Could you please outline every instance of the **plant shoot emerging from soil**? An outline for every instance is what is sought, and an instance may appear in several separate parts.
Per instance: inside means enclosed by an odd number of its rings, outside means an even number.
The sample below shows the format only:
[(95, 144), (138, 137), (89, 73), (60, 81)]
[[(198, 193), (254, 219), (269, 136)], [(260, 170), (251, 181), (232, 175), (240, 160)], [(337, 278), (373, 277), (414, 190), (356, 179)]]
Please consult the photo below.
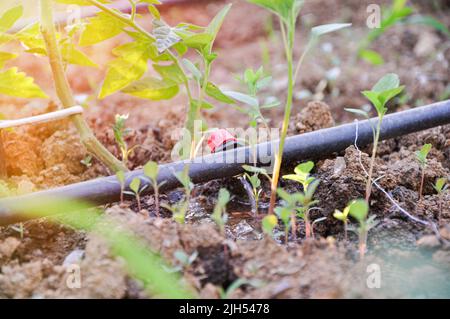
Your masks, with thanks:
[(340, 221), (344, 224), (344, 237), (346, 242), (348, 239), (348, 221), (349, 217), (350, 207), (353, 202), (350, 203), (350, 204), (346, 206), (342, 212), (340, 210), (336, 209), (333, 215), (334, 218)]
[(129, 187), (131, 191), (131, 192), (126, 191), (123, 193), (130, 195), (135, 196), (138, 207), (138, 211), (140, 212), (142, 208), (141, 205), (141, 193), (145, 190), (146, 186), (145, 186), (141, 188), (141, 182), (140, 178), (136, 177), (130, 182)]
[(246, 0), (260, 6), (270, 11), (278, 16), (280, 24), (288, 67), (288, 88), (284, 114), (284, 118), (281, 131), (280, 141), (275, 158), (274, 168), (271, 189), (271, 193), (269, 210), (269, 214), (273, 214), (275, 208), (277, 191), (285, 141), (287, 133), (293, 102), (294, 86), (299, 73), (300, 68), (308, 52), (317, 42), (320, 36), (349, 26), (352, 24), (330, 24), (318, 26), (312, 29), (310, 38), (305, 50), (299, 60), (294, 70), (294, 46), (297, 20), (304, 2), (303, 0), (282, 0), (278, 1), (266, 0)]
[(115, 122), (113, 126), (113, 131), (115, 140), (120, 150), (121, 154), (122, 161), (125, 167), (127, 165), (129, 156), (133, 153), (133, 148), (129, 149), (127, 142), (125, 140), (126, 136), (132, 131), (126, 127), (126, 121), (130, 115), (121, 115), (117, 114), (115, 117)]
[(424, 185), (425, 172), (427, 165), (427, 157), (433, 145), (429, 144), (425, 144), (420, 150), (415, 153), (417, 159), (420, 165), (421, 171), (421, 178), (419, 190), (419, 200), (422, 200), (423, 187)]
[[(301, 184), (304, 192), (295, 193), (298, 194), (292, 198), (292, 195), (286, 196), (285, 192), (279, 193), (285, 201), (287, 198), (289, 202), (294, 205), (300, 204), (300, 206), (294, 208), (297, 212), (297, 216), (303, 219), (305, 223), (305, 232), (306, 238), (311, 238), (311, 222), (309, 216), (310, 211), (312, 206), (318, 202), (313, 197), (316, 190), (320, 182), (309, 174), (314, 167), (314, 163), (310, 161), (298, 165), (294, 170), (294, 174), (284, 175), (283, 179), (293, 180)], [(292, 215), (292, 222), (294, 228), (295, 220), (295, 215)]]
[[(372, 126), (373, 132), (373, 145), (371, 158), (366, 185), (365, 199), (368, 203), (369, 201), (372, 189), (372, 178), (373, 172), (380, 136), (382, 121), (388, 110), (387, 105), (388, 102), (403, 91), (404, 86), (400, 86), (400, 81), (398, 75), (390, 73), (380, 79), (373, 87), (370, 91), (363, 91), (362, 94), (373, 104), (378, 116), (376, 127)], [(348, 111), (369, 118), (368, 113), (362, 110), (356, 109), (345, 109)]]
[(150, 179), (150, 182), (153, 188), (154, 194), (155, 210), (157, 218), (158, 217), (160, 217), (160, 211), (159, 192), (159, 188), (165, 183), (163, 182), (159, 184), (158, 183), (158, 179), (159, 167), (157, 163), (152, 161), (148, 161), (144, 166), (143, 169), (144, 175)]
[(254, 206), (255, 211), (252, 213), (257, 214), (258, 214), (259, 210), (258, 211), (259, 201), (260, 195), (263, 190), (261, 186), (261, 180), (258, 175), (262, 175), (264, 176), (271, 182), (272, 180), (270, 176), (264, 168), (261, 168), (247, 165), (243, 165), (244, 170), (246, 171), (245, 176), (249, 181), (252, 187), (255, 205)]
[(211, 216), (212, 220), (215, 222), (223, 236), (225, 233), (225, 226), (228, 220), (228, 216), (226, 211), (226, 207), (228, 203), (230, 200), (230, 194), (226, 189), (222, 188), (219, 192), (218, 198), (212, 215)]
[(374, 215), (368, 217), (369, 207), (366, 201), (362, 200), (356, 200), (350, 204), (350, 212), (349, 210), (350, 215), (358, 221), (359, 225), (356, 229), (352, 228), (349, 229), (354, 231), (358, 234), (359, 238), (359, 254), (361, 259), (363, 259), (365, 255), (367, 248), (367, 239), (368, 233), (372, 228), (376, 226), (378, 222), (375, 221), (376, 216)]

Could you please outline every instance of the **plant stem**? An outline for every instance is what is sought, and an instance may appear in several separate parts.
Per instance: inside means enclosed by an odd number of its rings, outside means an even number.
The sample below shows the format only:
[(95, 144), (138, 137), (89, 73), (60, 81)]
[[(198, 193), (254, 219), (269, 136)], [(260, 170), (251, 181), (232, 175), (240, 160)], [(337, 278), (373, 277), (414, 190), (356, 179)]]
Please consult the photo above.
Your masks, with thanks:
[(0, 129), (0, 179), (5, 179), (8, 177), (7, 175), (6, 158), (6, 154), (4, 149), (3, 138), (3, 131), (4, 130)]
[(348, 240), (348, 233), (347, 224), (347, 220), (345, 220), (344, 223), (344, 237), (346, 243)]
[(368, 231), (364, 230), (362, 231), (361, 231), (359, 239), (359, 253), (361, 261), (363, 258), (364, 260), (366, 250), (367, 242), (367, 232)]
[(380, 134), (381, 125), (382, 121), (382, 117), (379, 117), (379, 119), (376, 130), (372, 152), (372, 154), (369, 171), (368, 174), (368, 179), (366, 183), (366, 194), (365, 199), (367, 203), (369, 203), (372, 187), (372, 178), (375, 161), (377, 152), (378, 145)]
[(419, 191), (419, 202), (422, 201), (423, 195), (422, 196), (423, 190), (424, 181), (425, 173), (425, 167), (422, 166), (421, 169), (421, 181)]
[(297, 237), (297, 229), (296, 218), (295, 214), (291, 214), (291, 222), (292, 226), (290, 227), (292, 227), (291, 231), (292, 231), (293, 240), (296, 241)]
[(159, 217), (160, 217), (160, 210), (159, 193), (159, 187), (157, 181), (155, 181), (154, 184), (154, 192), (155, 206), (156, 216)]
[(270, 204), (268, 213), (273, 215), (275, 206), (276, 199), (276, 195), (280, 173), (281, 166), (284, 146), (291, 113), (292, 106), (293, 100), (293, 88), (294, 84), (293, 67), (293, 47), (294, 39), (295, 21), (292, 21), (287, 30), (288, 33), (287, 38), (287, 50), (286, 54), (288, 66), (288, 94), (286, 103), (285, 107), (284, 118), (282, 126), (281, 136), (278, 149), (275, 158), (274, 168), (271, 186)]
[(136, 197), (138, 208), (139, 213), (142, 209), (141, 205), (140, 194), (138, 193), (137, 192)]
[[(71, 91), (65, 74), (61, 55), (57, 41), (55, 28), (53, 20), (53, 15), (52, 0), (41, 0), (41, 30), (46, 46), (50, 64), (52, 71), (57, 94), (62, 104), (66, 108), (77, 105)], [(97, 139), (81, 115), (74, 115), (70, 118), (79, 132), (81, 141), (88, 151), (94, 155), (99, 160), (107, 166), (112, 172), (123, 171), (127, 171), (127, 168), (106, 149)]]

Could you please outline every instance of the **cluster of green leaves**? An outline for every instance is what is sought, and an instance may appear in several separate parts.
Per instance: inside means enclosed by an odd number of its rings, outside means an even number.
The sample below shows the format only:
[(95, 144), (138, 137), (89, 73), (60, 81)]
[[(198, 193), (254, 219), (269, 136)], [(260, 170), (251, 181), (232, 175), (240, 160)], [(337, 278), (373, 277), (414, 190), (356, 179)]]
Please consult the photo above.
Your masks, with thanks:
[(430, 151), (431, 151), (432, 145), (430, 144), (424, 144), (420, 150), (415, 152), (416, 157), (422, 168), (423, 169), (426, 167), (427, 163), (427, 157)]
[(225, 91), (224, 93), (229, 97), (243, 104), (244, 108), (238, 105), (234, 106), (238, 111), (248, 116), (249, 120), (249, 126), (255, 128), (261, 123), (268, 130), (268, 122), (262, 114), (262, 110), (277, 107), (280, 105), (279, 101), (275, 98), (269, 99), (269, 101), (265, 103), (261, 103), (260, 99), (258, 99), (257, 94), (271, 83), (272, 77), (264, 73), (263, 67), (260, 67), (258, 70), (248, 69), (244, 72), (243, 76), (238, 79), (241, 84), (247, 88), (247, 93), (244, 93), (232, 91)]
[[(0, 94), (24, 98), (46, 98), (47, 96), (39, 86), (35, 84), (34, 79), (21, 72), (15, 67), (5, 69), (5, 63), (16, 58), (18, 54), (0, 51)], [(26, 30), (23, 30), (15, 34), (8, 33), (23, 15), (23, 6), (16, 6), (3, 13), (0, 17), (0, 46), (1, 46), (18, 39), (25, 45), (29, 42), (24, 40), (26, 34)], [(34, 41), (39, 41), (37, 37)], [(27, 51), (31, 49), (30, 47)]]
[(419, 14), (411, 16), (415, 10), (411, 7), (407, 6), (407, 0), (393, 0), (391, 6), (388, 8), (382, 8), (383, 13), (380, 27), (372, 30), (359, 44), (358, 54), (360, 58), (374, 65), (380, 65), (384, 64), (384, 60), (381, 54), (373, 50), (369, 49), (369, 46), (389, 29), (396, 25), (405, 22), (413, 24), (423, 24), (432, 27), (450, 37), (450, 31), (444, 24), (431, 16)]
[(278, 190), (278, 194), (283, 201), (283, 205), (276, 208), (275, 211), (278, 216), (284, 224), (286, 232), (286, 237), (290, 228), (295, 226), (296, 217), (302, 218), (305, 223), (305, 233), (307, 238), (310, 238), (312, 229), (309, 215), (310, 209), (319, 202), (314, 199), (314, 194), (320, 182), (321, 181), (311, 176), (310, 174), (315, 164), (310, 161), (298, 165), (294, 170), (294, 174), (284, 175), (283, 178), (297, 182), (302, 186), (303, 191), (296, 192), (291, 194), (280, 188)]
[(130, 115), (121, 115), (117, 114), (115, 117), (115, 122), (113, 126), (113, 131), (115, 140), (121, 152), (122, 161), (126, 167), (129, 157), (133, 151), (133, 148), (129, 149), (127, 142), (125, 140), (126, 136), (132, 131), (126, 127), (126, 121)]
[(366, 251), (367, 243), (367, 238), (368, 232), (379, 223), (375, 220), (376, 216), (374, 215), (368, 216), (369, 210), (369, 206), (365, 200), (360, 199), (352, 202), (349, 206), (349, 215), (356, 219), (359, 225), (357, 228), (349, 227), (349, 230), (355, 231), (359, 237), (359, 248), (360, 258), (363, 259)]
[(228, 203), (230, 200), (230, 194), (227, 190), (222, 188), (219, 192), (218, 198), (213, 213), (211, 217), (216, 224), (219, 228), (221, 233), (224, 234), (225, 232), (225, 226), (228, 220), (228, 216), (227, 214), (226, 207)]
[(437, 179), (435, 185), (433, 185), (433, 187), (440, 196), (448, 187), (448, 183), (447, 185), (448, 179), (449, 178), (443, 177)]
[(246, 171), (245, 176), (245, 177), (250, 183), (252, 187), (255, 204), (255, 207), (254, 207), (256, 211), (252, 213), (258, 214), (258, 207), (259, 203), (260, 195), (263, 189), (262, 190), (261, 183), (262, 185), (259, 175), (263, 175), (264, 176), (270, 181), (272, 180), (266, 169), (253, 166), (245, 165), (243, 165), (243, 169)]
[[(398, 75), (393, 73), (389, 73), (384, 76), (373, 86), (371, 90), (363, 91), (362, 93), (372, 104), (377, 112), (378, 118), (377, 125), (375, 126), (370, 122), (373, 132), (373, 145), (372, 154), (366, 186), (366, 201), (369, 201), (371, 190), (373, 169), (377, 152), (381, 129), (382, 121), (388, 110), (387, 103), (402, 92), (404, 90), (404, 86), (400, 86), (400, 81)], [(366, 111), (359, 109), (346, 108), (345, 110), (352, 113), (363, 116), (369, 120), (370, 115)]]

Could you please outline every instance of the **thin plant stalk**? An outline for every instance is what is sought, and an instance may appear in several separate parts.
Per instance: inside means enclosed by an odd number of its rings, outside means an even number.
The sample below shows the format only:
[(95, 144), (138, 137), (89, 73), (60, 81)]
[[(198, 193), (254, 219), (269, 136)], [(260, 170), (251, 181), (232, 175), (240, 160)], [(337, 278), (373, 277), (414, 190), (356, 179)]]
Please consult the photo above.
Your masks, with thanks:
[[(65, 108), (76, 106), (76, 102), (74, 98), (64, 71), (61, 53), (57, 41), (56, 32), (54, 24), (53, 15), (52, 0), (41, 0), (40, 4), (41, 10), (41, 30), (46, 46), (50, 64), (52, 71), (58, 97)], [(102, 145), (95, 136), (81, 115), (72, 115), (71, 120), (79, 132), (81, 141), (88, 151), (108, 167), (112, 172), (123, 171), (127, 171), (127, 168)]]
[(425, 174), (425, 167), (421, 167), (421, 179), (419, 191), (419, 202), (422, 201), (423, 195), (423, 190)]
[(0, 129), (0, 179), (6, 179), (7, 177), (6, 157), (6, 154), (4, 149), (3, 136), (3, 131), (4, 130)]
[(273, 214), (276, 202), (276, 196), (282, 161), (283, 153), (291, 112), (293, 101), (294, 72), (293, 67), (293, 48), (294, 40), (295, 20), (287, 28), (287, 36), (284, 28), (282, 29), (283, 37), (286, 43), (286, 55), (288, 67), (288, 92), (283, 121), (279, 146), (275, 157), (274, 168), (271, 186), (271, 194), (270, 199), (269, 214)]
[(377, 152), (381, 126), (382, 121), (382, 117), (380, 117), (378, 121), (378, 122), (375, 134), (371, 160), (368, 174), (368, 178), (366, 184), (366, 194), (365, 199), (368, 204), (370, 197), (372, 189), (372, 178), (375, 161)]

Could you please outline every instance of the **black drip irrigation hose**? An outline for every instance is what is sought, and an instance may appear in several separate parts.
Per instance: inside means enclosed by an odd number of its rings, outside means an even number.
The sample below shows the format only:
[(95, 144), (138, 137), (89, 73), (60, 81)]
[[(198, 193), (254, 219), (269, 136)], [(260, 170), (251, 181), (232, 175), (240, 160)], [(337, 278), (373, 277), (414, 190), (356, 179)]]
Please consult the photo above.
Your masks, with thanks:
[[(305, 160), (318, 159), (344, 150), (354, 144), (357, 126), (358, 124), (358, 147), (369, 145), (373, 140), (372, 126), (379, 120), (375, 118), (370, 120), (366, 120), (294, 136), (286, 139), (283, 157), (284, 163), (300, 162)], [(115, 176), (109, 176), (53, 189), (0, 200), (0, 225), (6, 225), (31, 219), (25, 212), (18, 212), (13, 209), (15, 202), (37, 202), (42, 199), (57, 198), (78, 200), (89, 203), (93, 206), (112, 203), (120, 201), (121, 186)], [(226, 152), (208, 155), (190, 161), (182, 161), (161, 165), (158, 180), (165, 183), (159, 191), (164, 192), (181, 186), (174, 173), (182, 171), (186, 164), (190, 163), (190, 177), (193, 183), (201, 183), (216, 179), (235, 176), (243, 173), (242, 164), (253, 164), (253, 151), (248, 147), (242, 147)], [(443, 125), (450, 124), (450, 100), (399, 112), (385, 116), (381, 128), (380, 140), (384, 140)], [(256, 144), (256, 152), (259, 165), (266, 165), (272, 161), (272, 157), (278, 145), (278, 141)], [(142, 195), (152, 194), (153, 190), (141, 169), (127, 173), (126, 178), (126, 186), (136, 177), (139, 177), (146, 188)]]

